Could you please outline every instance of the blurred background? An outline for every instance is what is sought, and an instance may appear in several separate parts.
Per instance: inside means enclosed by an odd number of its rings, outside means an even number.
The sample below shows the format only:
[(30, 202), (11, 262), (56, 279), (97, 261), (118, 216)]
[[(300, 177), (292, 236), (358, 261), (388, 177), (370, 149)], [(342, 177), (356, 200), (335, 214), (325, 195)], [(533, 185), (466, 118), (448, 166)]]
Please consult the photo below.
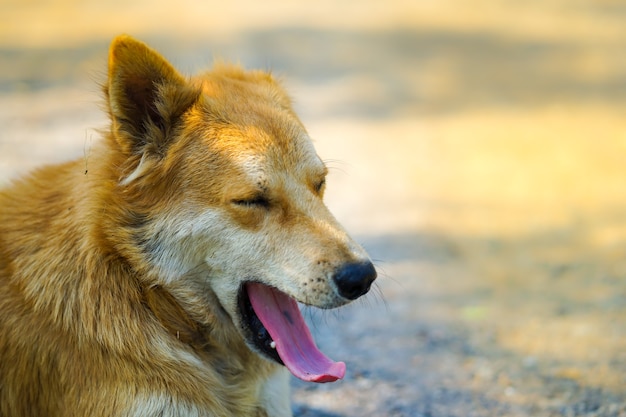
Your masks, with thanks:
[(381, 272), (377, 289), (364, 300), (333, 314), (309, 311), (319, 345), (334, 359), (348, 362), (347, 379), (327, 386), (293, 382), (295, 413), (304, 416), (626, 416), (626, 4), (623, 0), (435, 1), (431, 0), (243, 1), (155, 1), (1, 0), (0, 5), (0, 185), (40, 164), (82, 157), (106, 126), (99, 85), (105, 81), (108, 44), (115, 35), (128, 32), (161, 52), (183, 73), (191, 74), (208, 67), (218, 57), (251, 68), (270, 69), (285, 84), (323, 159), (331, 166), (327, 202), (341, 222), (366, 246)]

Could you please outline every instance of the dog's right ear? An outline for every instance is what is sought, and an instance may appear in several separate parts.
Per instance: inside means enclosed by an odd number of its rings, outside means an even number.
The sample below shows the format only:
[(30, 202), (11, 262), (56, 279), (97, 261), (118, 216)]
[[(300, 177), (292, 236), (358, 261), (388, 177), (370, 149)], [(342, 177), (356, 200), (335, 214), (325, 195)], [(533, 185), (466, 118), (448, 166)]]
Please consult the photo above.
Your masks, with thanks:
[(128, 154), (142, 155), (142, 160), (162, 155), (167, 147), (171, 130), (181, 115), (199, 98), (200, 90), (192, 86), (159, 54), (143, 43), (136, 40), (129, 36), (123, 35), (114, 39), (110, 47), (108, 69), (108, 80), (105, 90), (112, 121), (113, 134), (124, 152)]

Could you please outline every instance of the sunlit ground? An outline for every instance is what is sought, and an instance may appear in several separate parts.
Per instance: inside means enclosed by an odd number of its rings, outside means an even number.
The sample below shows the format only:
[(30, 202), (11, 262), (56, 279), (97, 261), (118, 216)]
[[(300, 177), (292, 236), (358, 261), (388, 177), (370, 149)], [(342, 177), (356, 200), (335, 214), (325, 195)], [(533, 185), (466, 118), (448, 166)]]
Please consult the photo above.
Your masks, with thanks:
[[(46, 2), (5, 0), (0, 6), (0, 183), (39, 164), (83, 156), (106, 122), (100, 109), (98, 83), (104, 79), (108, 41), (122, 31), (142, 38), (161, 51), (184, 72), (195, 72), (220, 56), (250, 67), (270, 68), (283, 78), (319, 151), (332, 169), (327, 201), (341, 222), (364, 242), (379, 265), (386, 308), (375, 300), (355, 306), (333, 325), (342, 329), (319, 334), (321, 344), (337, 348), (353, 371), (345, 382), (323, 389), (296, 386), (296, 399), (304, 416), (401, 415), (615, 415), (626, 415), (626, 31), (626, 4), (621, 1), (386, 1), (322, 1), (307, 5), (277, 1), (221, 4), (180, 0), (168, 7), (145, 1), (99, 3), (71, 1)], [(394, 372), (395, 383), (385, 379), (385, 370)], [(391, 362), (389, 346), (395, 346), (396, 362)], [(346, 342), (343, 350), (333, 340)]]

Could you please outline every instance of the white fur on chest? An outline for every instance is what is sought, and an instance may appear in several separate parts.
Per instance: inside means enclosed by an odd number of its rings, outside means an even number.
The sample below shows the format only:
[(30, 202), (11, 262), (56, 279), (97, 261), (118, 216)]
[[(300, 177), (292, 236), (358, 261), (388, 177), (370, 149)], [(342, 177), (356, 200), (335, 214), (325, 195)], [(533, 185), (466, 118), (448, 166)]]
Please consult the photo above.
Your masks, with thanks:
[[(176, 399), (166, 394), (153, 393), (138, 397), (133, 405), (124, 415), (130, 417), (158, 416), (163, 417), (244, 417), (239, 415), (217, 415), (210, 410), (186, 400)], [(268, 417), (292, 417), (289, 382), (290, 375), (286, 368), (279, 368), (262, 386), (260, 390), (260, 408), (264, 409)]]

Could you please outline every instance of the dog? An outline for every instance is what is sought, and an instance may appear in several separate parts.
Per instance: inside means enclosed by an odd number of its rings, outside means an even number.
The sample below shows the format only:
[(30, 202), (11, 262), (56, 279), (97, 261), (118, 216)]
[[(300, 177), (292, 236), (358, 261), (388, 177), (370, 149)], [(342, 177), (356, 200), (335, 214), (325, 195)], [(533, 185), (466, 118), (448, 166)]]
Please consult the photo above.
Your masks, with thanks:
[(352, 240), (323, 204), (326, 170), (284, 90), (270, 73), (221, 64), (195, 77), (184, 78), (159, 53), (124, 34), (114, 39), (109, 50), (108, 77), (103, 89), (111, 124), (86, 159), (41, 168), (0, 191), (0, 417), (38, 416), (150, 416), (283, 417), (292, 415), (289, 397), (289, 373), (309, 382), (330, 382), (344, 377), (346, 364), (329, 359), (315, 345), (297, 303), (324, 309), (339, 307), (367, 293), (376, 278), (376, 270), (364, 249)]

